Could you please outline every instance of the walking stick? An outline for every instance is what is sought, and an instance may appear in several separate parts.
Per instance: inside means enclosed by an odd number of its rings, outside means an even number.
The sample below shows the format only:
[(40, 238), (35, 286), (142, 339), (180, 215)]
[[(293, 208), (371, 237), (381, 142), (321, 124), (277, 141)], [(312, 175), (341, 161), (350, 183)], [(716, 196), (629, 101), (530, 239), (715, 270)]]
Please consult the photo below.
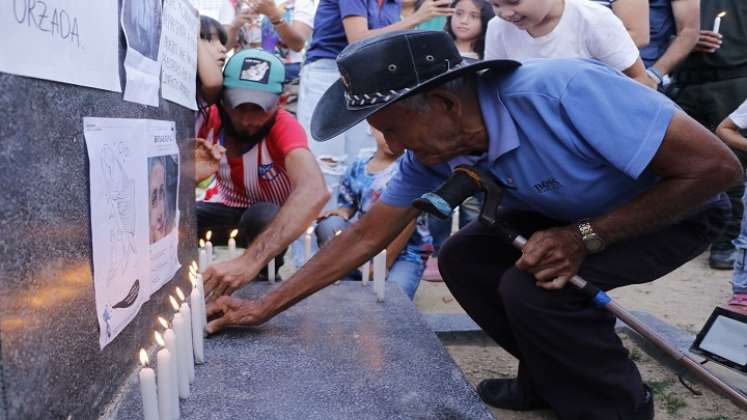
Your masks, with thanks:
[[(457, 206), (470, 196), (480, 192), (485, 193), (484, 202), (479, 217), (481, 223), (499, 233), (503, 240), (520, 250), (525, 246), (527, 240), (512, 228), (498, 220), (497, 208), (500, 203), (503, 191), (491, 176), (474, 167), (467, 165), (459, 165), (448, 180), (435, 192), (428, 193), (413, 201), (413, 207), (443, 219), (447, 218)], [(569, 282), (589, 298), (595, 307), (606, 309), (695, 375), (706, 385), (723, 393), (740, 408), (747, 410), (747, 396), (721, 380), (687, 355), (672, 345), (608, 296), (604, 291), (575, 274)]]

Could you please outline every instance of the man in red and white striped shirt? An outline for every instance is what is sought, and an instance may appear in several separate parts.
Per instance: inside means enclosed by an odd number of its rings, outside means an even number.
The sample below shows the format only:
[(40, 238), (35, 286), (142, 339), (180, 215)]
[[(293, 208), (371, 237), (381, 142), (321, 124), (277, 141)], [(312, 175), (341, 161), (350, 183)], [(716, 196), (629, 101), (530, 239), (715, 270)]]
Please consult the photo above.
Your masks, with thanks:
[(281, 108), (285, 98), (281, 96), (284, 71), (282, 63), (272, 55), (261, 50), (244, 50), (234, 55), (224, 68), (224, 88), (220, 103), (210, 109), (208, 119), (198, 132), (198, 148), (196, 156), (197, 180), (216, 174), (215, 179), (208, 188), (203, 201), (197, 203), (197, 218), (199, 235), (212, 229), (216, 243), (225, 242), (231, 229), (239, 228), (238, 244), (247, 246), (247, 251), (235, 259), (215, 264), (208, 268), (218, 284), (210, 285), (216, 295), (229, 293), (256, 277), (272, 257), (278, 257), (277, 268), (281, 265), (283, 252), (312, 222), (329, 196), (320, 169), (308, 148), (305, 132), (293, 116)]

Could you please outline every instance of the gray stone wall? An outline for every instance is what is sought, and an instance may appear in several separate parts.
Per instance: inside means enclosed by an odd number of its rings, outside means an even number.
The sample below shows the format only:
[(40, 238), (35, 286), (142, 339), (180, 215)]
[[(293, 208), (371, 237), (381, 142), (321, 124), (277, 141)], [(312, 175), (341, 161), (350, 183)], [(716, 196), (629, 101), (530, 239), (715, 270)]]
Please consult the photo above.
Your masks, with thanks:
[[(138, 349), (150, 346), (157, 315), (166, 311), (165, 289), (187, 285), (186, 266), (195, 256), (196, 225), (194, 212), (193, 151), (194, 112), (161, 99), (159, 109), (122, 101), (122, 94), (0, 73), (0, 106), (3, 110), (0, 126), (0, 182), (2, 194), (0, 201), (0, 420), (71, 418), (79, 419), (96, 418), (135, 367)], [(184, 267), (164, 289), (154, 295), (125, 330), (103, 351), (99, 350), (92, 272), (88, 159), (84, 140), (82, 119), (86, 116), (171, 120), (175, 122), (181, 155), (179, 206), (181, 213), (179, 258)], [(120, 72), (124, 55), (120, 33)]]

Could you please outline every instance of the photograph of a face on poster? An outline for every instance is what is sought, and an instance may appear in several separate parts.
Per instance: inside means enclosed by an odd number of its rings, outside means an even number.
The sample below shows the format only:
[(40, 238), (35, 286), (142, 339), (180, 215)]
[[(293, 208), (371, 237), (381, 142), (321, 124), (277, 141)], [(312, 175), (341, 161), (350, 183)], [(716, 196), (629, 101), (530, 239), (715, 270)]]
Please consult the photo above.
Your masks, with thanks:
[(148, 158), (148, 193), (149, 215), (149, 241), (152, 245), (165, 237), (174, 229), (177, 211), (178, 167), (178, 155), (162, 155)]
[(124, 2), (123, 7), (123, 17), (122, 21), (127, 40), (129, 47), (134, 49), (152, 60), (157, 61), (161, 30), (161, 0), (129, 0)]

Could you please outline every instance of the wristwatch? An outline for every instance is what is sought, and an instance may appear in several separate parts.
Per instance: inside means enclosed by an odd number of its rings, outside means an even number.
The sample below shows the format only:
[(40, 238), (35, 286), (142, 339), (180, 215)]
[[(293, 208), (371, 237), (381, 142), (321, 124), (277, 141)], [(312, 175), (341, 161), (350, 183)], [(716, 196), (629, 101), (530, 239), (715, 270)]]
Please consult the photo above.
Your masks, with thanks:
[(657, 82), (657, 86), (661, 86), (663, 82), (664, 76), (661, 71), (659, 71), (656, 67), (652, 66), (646, 69), (646, 74), (652, 79)]
[(585, 247), (588, 253), (591, 254), (597, 253), (605, 249), (605, 245), (604, 240), (596, 233), (594, 231), (591, 225), (589, 220), (582, 220), (576, 224)]

